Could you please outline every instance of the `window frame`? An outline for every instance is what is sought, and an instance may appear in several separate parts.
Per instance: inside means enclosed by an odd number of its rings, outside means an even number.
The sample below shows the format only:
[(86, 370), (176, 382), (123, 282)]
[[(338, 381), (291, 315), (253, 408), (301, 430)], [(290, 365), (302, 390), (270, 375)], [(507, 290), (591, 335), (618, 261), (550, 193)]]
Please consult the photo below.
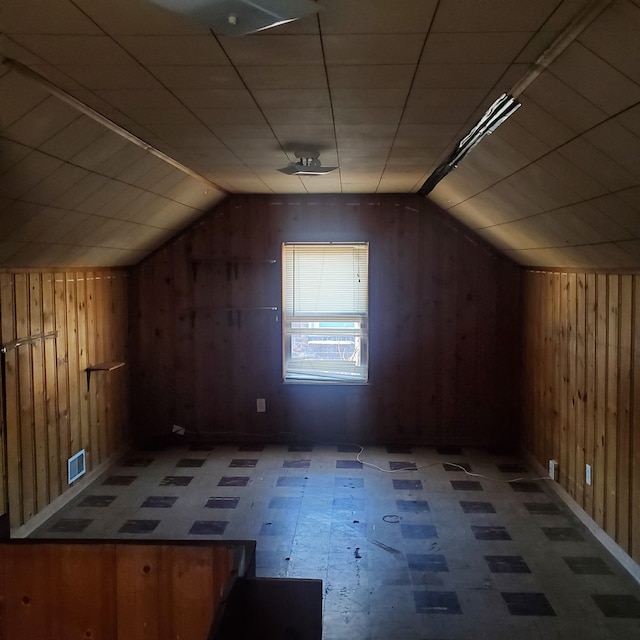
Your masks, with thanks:
[[(281, 331), (282, 345), (282, 382), (287, 385), (295, 384), (326, 385), (365, 385), (369, 383), (369, 306), (369, 275), (370, 243), (366, 241), (339, 241), (282, 241), (282, 270), (281, 274), (282, 294), (282, 327)], [(358, 289), (358, 301), (359, 308), (344, 313), (338, 310), (327, 313), (297, 312), (290, 313), (291, 301), (287, 301), (287, 270), (290, 259), (286, 252), (290, 248), (306, 246), (315, 248), (344, 246), (364, 250), (366, 269), (364, 295), (364, 309), (362, 305), (362, 289), (354, 284), (354, 290)], [(314, 375), (312, 363), (306, 371), (304, 366), (297, 369), (290, 367), (293, 342), (292, 337), (297, 334), (325, 337), (350, 335), (359, 338), (354, 353), (358, 352), (358, 364), (352, 369), (335, 365), (339, 360), (326, 359), (308, 360), (309, 363), (325, 362), (327, 367), (322, 374)], [(292, 327), (291, 324), (298, 323), (348, 323), (356, 325), (352, 327)], [(361, 282), (359, 272), (357, 282)]]

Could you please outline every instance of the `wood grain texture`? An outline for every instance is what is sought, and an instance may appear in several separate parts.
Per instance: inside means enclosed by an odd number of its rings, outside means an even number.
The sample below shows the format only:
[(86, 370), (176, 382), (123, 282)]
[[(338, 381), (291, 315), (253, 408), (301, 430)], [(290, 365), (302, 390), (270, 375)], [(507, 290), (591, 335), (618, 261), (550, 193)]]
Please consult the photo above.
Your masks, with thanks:
[[(579, 504), (616, 542), (636, 560), (640, 560), (640, 475), (638, 471), (640, 442), (640, 405), (639, 401), (640, 359), (639, 319), (640, 299), (640, 275), (622, 274), (570, 274), (523, 271), (523, 411), (524, 443), (543, 466), (552, 458), (560, 459), (560, 482)], [(592, 485), (585, 484), (585, 463), (592, 466)], [(538, 386), (553, 390), (550, 394), (540, 394)], [(543, 287), (542, 283), (550, 281), (553, 286)]]
[(222, 596), (237, 571), (233, 546), (221, 543), (191, 545), (106, 543), (35, 542), (28, 544), (0, 544), (0, 600), (3, 606), (0, 637), (15, 640), (48, 640), (52, 638), (88, 638), (119, 640), (202, 640), (206, 638)]
[[(413, 196), (321, 196), (237, 196), (228, 200), (197, 225), (137, 267), (132, 273), (132, 336), (135, 358), (132, 368), (132, 410), (139, 439), (169, 440), (172, 424), (182, 425), (190, 438), (252, 438), (301, 437), (337, 441), (450, 443), (492, 445), (515, 443), (519, 362), (519, 269), (478, 241), (426, 200)], [(281, 306), (281, 244), (286, 241), (368, 241), (370, 245), (370, 384), (363, 386), (283, 385), (281, 328), (278, 314), (250, 307)], [(267, 413), (256, 414), (256, 398), (266, 398)]]
[[(5, 425), (8, 460), (8, 504), (12, 529), (22, 525), (67, 489), (67, 459), (83, 447), (87, 452), (87, 467), (89, 471), (113, 454), (128, 438), (127, 378), (126, 367), (117, 373), (116, 381), (105, 380), (109, 373), (93, 373), (91, 389), (87, 388), (85, 369), (89, 364), (104, 358), (127, 361), (127, 319), (128, 315), (127, 274), (121, 270), (78, 272), (0, 272), (0, 337), (3, 345), (21, 339), (20, 345), (8, 348), (6, 356), (7, 420)], [(109, 318), (102, 318), (105, 309), (113, 309)]]

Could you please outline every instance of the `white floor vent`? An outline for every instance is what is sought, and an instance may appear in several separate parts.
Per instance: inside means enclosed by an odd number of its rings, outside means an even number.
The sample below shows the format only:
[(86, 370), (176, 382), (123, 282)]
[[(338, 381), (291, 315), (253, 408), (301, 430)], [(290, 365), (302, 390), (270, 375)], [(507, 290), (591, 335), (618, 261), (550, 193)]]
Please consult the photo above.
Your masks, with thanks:
[(83, 449), (68, 459), (68, 484), (71, 484), (80, 477), (86, 473), (86, 461), (85, 450)]

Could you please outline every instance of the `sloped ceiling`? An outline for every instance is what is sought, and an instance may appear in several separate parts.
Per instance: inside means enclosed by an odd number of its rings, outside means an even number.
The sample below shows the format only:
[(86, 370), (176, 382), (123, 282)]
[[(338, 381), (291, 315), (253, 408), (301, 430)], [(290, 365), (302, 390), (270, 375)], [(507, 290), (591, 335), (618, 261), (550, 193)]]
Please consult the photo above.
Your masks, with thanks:
[[(501, 93), (516, 91), (523, 107), (469, 155), (429, 196), (439, 205), (522, 265), (640, 270), (640, 0), (322, 0), (319, 14), (247, 37), (217, 37), (205, 26), (141, 0), (5, 0), (0, 15), (0, 53), (10, 60), (0, 67), (0, 266), (126, 265), (134, 263), (230, 193), (416, 192), (431, 172)], [(322, 177), (300, 178), (279, 173), (300, 146), (318, 148), (324, 165), (341, 165), (339, 170)], [(91, 109), (139, 139), (97, 121)], [(53, 85), (54, 93), (30, 76), (31, 71)], [(81, 110), (61, 90), (90, 108)]]

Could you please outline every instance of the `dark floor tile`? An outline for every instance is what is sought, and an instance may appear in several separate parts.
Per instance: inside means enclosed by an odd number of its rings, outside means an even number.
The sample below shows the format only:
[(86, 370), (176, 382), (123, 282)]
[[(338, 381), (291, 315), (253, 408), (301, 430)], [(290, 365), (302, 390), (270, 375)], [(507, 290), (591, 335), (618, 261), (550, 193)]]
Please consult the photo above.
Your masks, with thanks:
[(445, 556), (441, 554), (406, 554), (408, 566), (410, 570), (430, 572), (448, 572), (449, 570)]
[(364, 488), (364, 478), (339, 477), (335, 477), (335, 487), (338, 488), (359, 489)]
[(509, 483), (512, 489), (516, 492), (539, 493), (543, 493), (544, 491), (542, 487), (538, 482), (526, 481), (516, 482)]
[(189, 451), (196, 451), (207, 452), (212, 451), (214, 450), (214, 446), (209, 444), (201, 443), (194, 443), (196, 444), (192, 444), (188, 447)]
[(165, 476), (161, 482), (160, 481), (160, 486), (188, 486), (192, 480), (194, 476)]
[(336, 460), (336, 469), (363, 469), (363, 464), (356, 460)]
[(224, 534), (226, 528), (229, 523), (228, 521), (195, 521), (189, 530), (189, 534), (194, 535), (220, 535)]
[(159, 524), (161, 520), (144, 520), (132, 519), (127, 521), (119, 528), (119, 533), (123, 533), (144, 534), (153, 532)]
[(302, 499), (299, 497), (281, 497), (272, 497), (268, 504), (268, 508), (273, 509), (300, 509)]
[(314, 445), (310, 443), (293, 443), (289, 445), (288, 450), (290, 452), (312, 452), (314, 448)]
[(226, 486), (243, 487), (247, 485), (251, 477), (243, 476), (223, 476), (218, 483), (218, 486)]
[(148, 467), (154, 460), (154, 458), (146, 457), (130, 457), (123, 462), (122, 466), (127, 467)]
[(185, 458), (178, 461), (175, 467), (184, 468), (197, 468), (202, 467), (206, 460), (206, 459)]
[(528, 512), (534, 515), (561, 515), (563, 512), (556, 504), (543, 502), (541, 503), (524, 503), (524, 507), (528, 510)]
[(413, 449), (411, 446), (397, 445), (390, 445), (386, 447), (387, 454), (409, 454), (409, 455), (413, 453)]
[(484, 491), (481, 483), (477, 481), (461, 480), (452, 480), (450, 482), (453, 489), (457, 491)]
[(432, 591), (413, 591), (416, 613), (441, 614), (461, 614), (462, 610), (456, 592)]
[(417, 470), (416, 464), (413, 462), (389, 461), (390, 470), (395, 471), (402, 470), (413, 471)]
[(148, 496), (140, 507), (145, 508), (170, 508), (174, 505), (178, 498), (173, 496)]
[(349, 497), (342, 498), (333, 498), (333, 510), (354, 511), (360, 511), (364, 510), (365, 502), (363, 498)]
[(498, 556), (490, 555), (484, 557), (489, 567), (490, 573), (532, 573), (522, 556)]
[(362, 451), (362, 447), (356, 444), (341, 444), (337, 446), (337, 452), (342, 453), (359, 453)]
[(521, 463), (498, 463), (497, 466), (500, 472), (505, 473), (527, 473), (528, 471), (527, 467)]
[(79, 533), (85, 530), (93, 521), (93, 519), (68, 519), (64, 518), (57, 521), (53, 526), (48, 529), (49, 532), (64, 533)]
[(253, 468), (258, 464), (258, 459), (232, 459), (228, 467), (235, 468)]
[(113, 475), (106, 478), (102, 483), (103, 485), (112, 486), (129, 486), (136, 480), (138, 476), (126, 475)]
[(239, 445), (238, 450), (242, 452), (263, 452), (265, 445), (262, 443), (251, 443), (247, 444)]
[(399, 511), (404, 512), (429, 512), (430, 508), (427, 500), (396, 500), (396, 504)]
[(310, 468), (310, 459), (288, 459), (290, 460), (285, 460), (283, 464), (283, 468)]
[(392, 480), (394, 489), (401, 490), (423, 490), (422, 480), (395, 479)]
[(276, 486), (283, 487), (304, 487), (307, 481), (307, 478), (302, 476), (282, 476), (277, 479)]
[(635, 596), (631, 595), (601, 594), (592, 595), (592, 597), (605, 617), (614, 618), (640, 618), (640, 602)]
[(576, 529), (572, 527), (541, 527), (542, 531), (550, 541), (584, 541), (582, 534)]
[(435, 448), (436, 452), (441, 455), (462, 455), (462, 448), (457, 446), (440, 446)]
[(512, 539), (505, 526), (482, 526), (472, 525), (471, 529), (474, 535), (477, 540), (510, 540)]
[(591, 575), (611, 575), (613, 572), (602, 558), (598, 557), (580, 556), (582, 557), (565, 557), (563, 558), (571, 570), (574, 574)]
[(282, 522), (276, 521), (274, 522), (263, 522), (259, 531), (259, 535), (274, 536), (292, 534), (295, 530), (295, 522)]
[(465, 471), (471, 473), (472, 471), (471, 465), (468, 463), (461, 462), (459, 463), (443, 463), (444, 470), (449, 471)]
[(116, 496), (108, 495), (91, 495), (86, 497), (76, 506), (81, 507), (109, 507), (116, 498)]
[(217, 497), (210, 497), (205, 505), (205, 508), (222, 509), (235, 509), (239, 503), (240, 497), (233, 497), (219, 496)]
[(556, 614), (554, 610), (543, 593), (530, 593), (502, 592), (501, 594), (511, 615), (526, 616), (555, 616)]
[(408, 539), (419, 539), (438, 538), (437, 528), (433, 525), (407, 524), (401, 524), (401, 533), (403, 538)]
[(460, 505), (464, 513), (486, 513), (495, 514), (496, 510), (491, 502), (471, 501), (460, 501)]

